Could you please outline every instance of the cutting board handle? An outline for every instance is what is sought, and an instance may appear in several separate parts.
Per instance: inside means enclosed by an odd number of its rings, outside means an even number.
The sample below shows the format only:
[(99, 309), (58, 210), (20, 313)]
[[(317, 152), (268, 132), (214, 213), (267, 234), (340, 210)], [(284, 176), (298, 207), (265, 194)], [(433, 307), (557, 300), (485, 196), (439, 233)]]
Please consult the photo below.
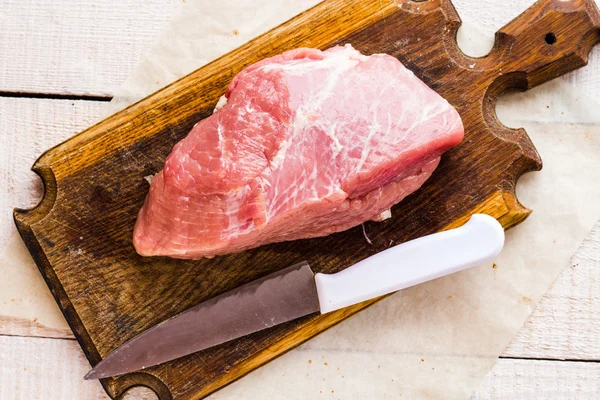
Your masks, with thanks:
[(523, 75), (522, 89), (528, 89), (550, 80), (587, 64), (589, 53), (594, 45), (600, 42), (600, 12), (594, 0), (542, 0), (537, 2), (519, 16), (498, 31), (496, 35), (495, 51), (506, 51), (502, 59), (512, 61), (505, 63), (507, 68), (499, 71), (504, 74), (518, 73)]

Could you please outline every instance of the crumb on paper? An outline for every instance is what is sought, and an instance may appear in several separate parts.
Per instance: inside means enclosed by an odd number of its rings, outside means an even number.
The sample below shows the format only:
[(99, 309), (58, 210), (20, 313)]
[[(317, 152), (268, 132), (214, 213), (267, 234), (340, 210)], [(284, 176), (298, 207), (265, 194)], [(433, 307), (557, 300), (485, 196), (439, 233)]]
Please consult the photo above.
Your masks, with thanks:
[(448, 300), (452, 299), (453, 297), (450, 295), (449, 295), (445, 298)]
[(492, 266), (493, 269), (496, 269), (497, 268), (497, 264), (495, 262)]
[(367, 235), (364, 223), (362, 225), (361, 223), (363, 233), (363, 237), (364, 236), (366, 240), (369, 245), (373, 245), (372, 241), (370, 239)]
[(237, 36), (238, 34), (239, 36), (239, 31), (236, 29), (234, 29), (233, 32), (233, 34)]
[(326, 362), (323, 364), (326, 366), (328, 366), (328, 363)]
[(519, 303), (524, 304), (532, 305), (533, 301), (530, 297), (526, 296), (522, 296), (519, 300)]
[(308, 364), (312, 364), (312, 360), (310, 358), (308, 361)]

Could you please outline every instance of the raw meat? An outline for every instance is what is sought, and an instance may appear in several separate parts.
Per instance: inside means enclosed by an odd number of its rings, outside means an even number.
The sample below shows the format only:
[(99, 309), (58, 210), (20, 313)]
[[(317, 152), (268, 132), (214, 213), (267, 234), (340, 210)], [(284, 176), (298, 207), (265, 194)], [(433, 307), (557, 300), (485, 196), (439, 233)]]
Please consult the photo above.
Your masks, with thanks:
[(187, 137), (176, 145), (167, 159), (163, 170), (153, 179), (149, 194), (136, 222), (133, 242), (139, 254), (146, 256), (167, 256), (193, 259), (238, 252), (268, 243), (322, 236), (348, 229), (369, 220), (380, 220), (389, 216), (388, 210), (423, 184), (437, 167), (442, 153), (462, 140), (464, 129), (457, 111), (393, 57), (383, 54), (364, 56), (348, 45), (323, 51), (308, 48), (296, 49), (251, 65), (235, 77), (212, 115), (196, 124)]

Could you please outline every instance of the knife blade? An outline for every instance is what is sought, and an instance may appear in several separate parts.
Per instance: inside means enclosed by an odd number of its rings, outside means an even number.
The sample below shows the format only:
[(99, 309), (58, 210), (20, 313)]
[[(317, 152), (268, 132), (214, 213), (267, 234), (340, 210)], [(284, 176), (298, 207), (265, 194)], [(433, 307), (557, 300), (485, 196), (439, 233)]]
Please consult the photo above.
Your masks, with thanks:
[(504, 229), (494, 218), (483, 214), (474, 214), (466, 224), (461, 227), (412, 240), (387, 249), (334, 274), (314, 274), (307, 262), (301, 262), (229, 291), (199, 304), (145, 331), (122, 345), (107, 356), (86, 375), (84, 379), (100, 379), (140, 370), (209, 348), (291, 320), (312, 314), (330, 312), (491, 261), (502, 249), (504, 242)]

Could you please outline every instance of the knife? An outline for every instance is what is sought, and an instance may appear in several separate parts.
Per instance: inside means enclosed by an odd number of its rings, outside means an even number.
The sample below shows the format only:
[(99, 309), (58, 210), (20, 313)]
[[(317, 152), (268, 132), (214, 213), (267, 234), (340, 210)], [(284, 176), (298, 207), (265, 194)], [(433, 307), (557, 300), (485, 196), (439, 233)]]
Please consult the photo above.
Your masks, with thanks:
[(107, 356), (86, 375), (84, 379), (99, 379), (123, 374), (143, 369), (187, 355), (314, 313), (327, 313), (491, 261), (501, 250), (504, 244), (504, 229), (493, 217), (482, 214), (474, 214), (466, 224), (458, 228), (430, 235), (397, 245), (363, 260), (335, 274), (314, 274), (307, 262), (299, 263), (244, 285), (201, 303), (147, 330), (125, 343)]

